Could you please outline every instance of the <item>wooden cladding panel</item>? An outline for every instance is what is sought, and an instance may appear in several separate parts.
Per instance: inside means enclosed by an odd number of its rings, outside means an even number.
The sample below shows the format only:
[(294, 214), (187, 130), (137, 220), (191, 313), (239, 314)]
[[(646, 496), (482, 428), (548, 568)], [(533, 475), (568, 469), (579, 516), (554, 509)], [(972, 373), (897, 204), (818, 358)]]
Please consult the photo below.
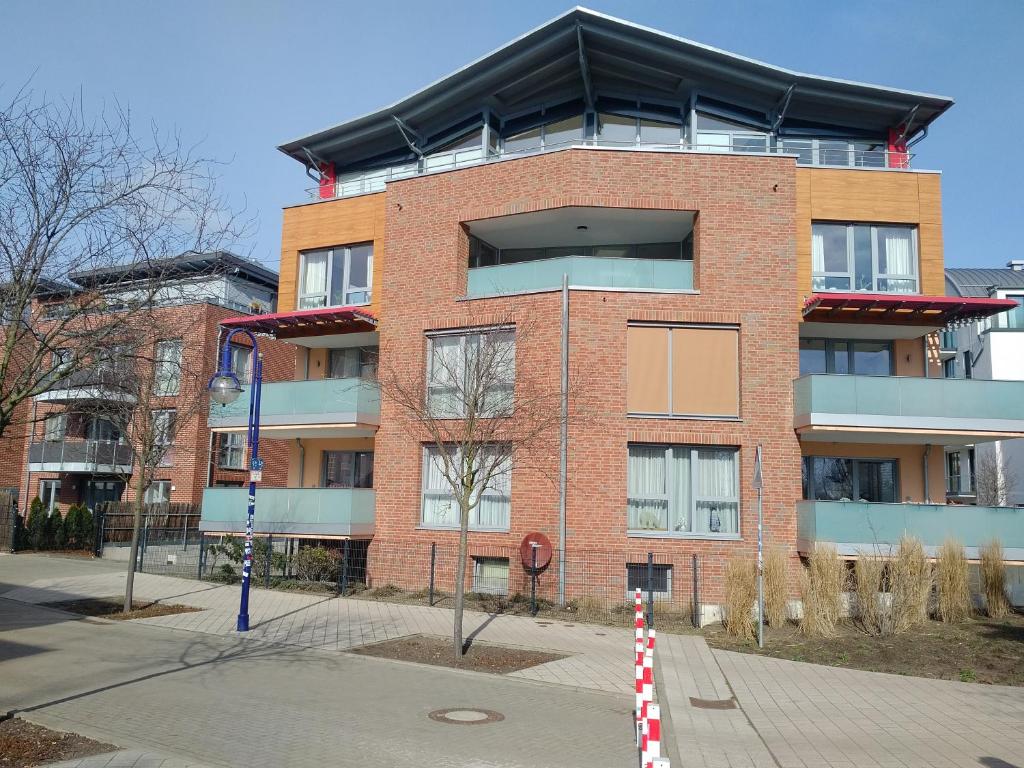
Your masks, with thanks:
[(386, 193), (378, 193), (284, 209), (278, 307), (281, 312), (296, 310), (297, 303), (299, 256), (305, 250), (372, 241), (374, 245), (372, 302), (369, 309), (379, 317), (380, 310), (379, 301), (383, 277), (385, 201)]

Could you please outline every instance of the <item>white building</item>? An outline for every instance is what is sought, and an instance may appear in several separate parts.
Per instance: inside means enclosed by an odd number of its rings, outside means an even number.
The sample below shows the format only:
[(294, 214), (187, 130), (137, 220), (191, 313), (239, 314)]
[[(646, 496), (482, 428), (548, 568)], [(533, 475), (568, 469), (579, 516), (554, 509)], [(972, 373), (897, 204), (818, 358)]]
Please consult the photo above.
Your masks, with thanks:
[[(1024, 260), (1011, 260), (1004, 269), (949, 268), (945, 270), (947, 296), (1011, 299), (1019, 302), (1016, 308), (944, 333), (941, 348), (945, 376), (949, 378), (971, 378), (1001, 380), (1024, 380)], [(998, 501), (981, 499), (989, 504), (1024, 505), (1024, 439), (991, 442), (946, 452), (947, 496), (972, 503), (980, 486), (984, 495), (986, 485), (992, 488), (995, 484), (991, 479), (986, 483), (984, 477), (999, 477), (999, 483), (1006, 486), (1006, 498)]]

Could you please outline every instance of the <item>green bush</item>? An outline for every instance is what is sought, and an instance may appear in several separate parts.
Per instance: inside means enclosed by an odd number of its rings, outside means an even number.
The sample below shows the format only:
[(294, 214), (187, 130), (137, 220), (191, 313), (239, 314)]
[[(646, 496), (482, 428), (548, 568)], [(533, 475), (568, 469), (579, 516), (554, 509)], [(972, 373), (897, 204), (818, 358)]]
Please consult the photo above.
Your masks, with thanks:
[(44, 548), (47, 522), (47, 512), (40, 498), (36, 496), (30, 504), (28, 517), (25, 528), (25, 540), (28, 548), (34, 550), (40, 550)]
[(94, 545), (94, 527), (92, 514), (84, 504), (72, 504), (64, 518), (64, 535), (67, 547), (74, 549), (91, 550)]
[(47, 532), (46, 537), (48, 541), (48, 548), (52, 549), (61, 550), (66, 548), (67, 542), (64, 519), (60, 513), (59, 507), (55, 506), (51, 513), (47, 519)]
[(313, 547), (303, 547), (293, 556), (293, 565), (295, 572), (299, 579), (309, 581), (329, 581), (337, 578), (338, 564), (336, 556), (330, 551), (320, 545)]

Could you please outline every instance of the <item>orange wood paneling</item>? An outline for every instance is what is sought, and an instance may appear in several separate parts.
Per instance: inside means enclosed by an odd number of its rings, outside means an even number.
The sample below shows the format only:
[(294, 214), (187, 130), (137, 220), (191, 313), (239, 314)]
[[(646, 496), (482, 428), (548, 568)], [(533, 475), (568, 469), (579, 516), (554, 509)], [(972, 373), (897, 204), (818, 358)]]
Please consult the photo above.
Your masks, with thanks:
[(297, 301), (299, 255), (301, 251), (370, 241), (374, 242), (373, 267), (373, 281), (371, 309), (380, 318), (380, 299), (383, 276), (385, 203), (386, 192), (288, 208), (284, 210), (278, 305), (279, 312), (295, 310)]
[(627, 410), (631, 413), (668, 413), (668, 379), (669, 328), (630, 326), (627, 330)]
[(900, 376), (914, 376), (919, 377), (924, 375), (925, 354), (923, 338), (915, 339), (896, 339), (893, 346), (895, 375)]
[(739, 402), (738, 331), (734, 329), (674, 328), (672, 332), (672, 413), (717, 416), (738, 416)]

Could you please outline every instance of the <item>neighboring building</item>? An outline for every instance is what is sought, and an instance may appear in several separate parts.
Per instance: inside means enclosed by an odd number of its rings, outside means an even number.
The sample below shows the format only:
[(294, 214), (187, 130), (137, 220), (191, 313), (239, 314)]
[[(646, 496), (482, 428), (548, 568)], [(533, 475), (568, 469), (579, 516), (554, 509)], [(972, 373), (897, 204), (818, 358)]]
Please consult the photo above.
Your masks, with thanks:
[[(945, 377), (1011, 381), (1024, 381), (1024, 260), (1010, 260), (1005, 269), (987, 268), (946, 268), (947, 294), (951, 296), (1009, 299), (1017, 302), (1017, 306), (998, 314), (947, 332), (943, 344), (944, 356), (943, 369)], [(977, 498), (975, 475), (980, 474), (982, 496), (1004, 495), (1003, 504), (1024, 505), (1024, 439), (996, 441), (947, 453), (947, 493), (952, 497), (971, 502)]]
[[(1001, 535), (1010, 556), (1024, 557), (1024, 518), (975, 507), (944, 507), (943, 448), (1024, 434), (1024, 384), (942, 379), (937, 332), (951, 324), (985, 318), (1009, 305), (986, 297), (952, 300), (944, 297), (940, 173), (912, 168), (910, 148), (952, 103), (947, 98), (790, 72), (578, 7), (391, 106), (281, 146), (319, 180), (310, 201), (284, 210), (278, 313), (223, 323), (275, 336), (298, 350), (294, 380), (264, 385), (263, 429), (293, 440), (287, 487), (259, 489), (257, 533), (369, 541), (371, 580), (423, 586), (430, 541), (452, 545), (458, 537), (427, 446), (408, 437), (395, 403), (380, 399), (371, 375), (375, 362), (422, 372), (424, 390), (443, 394), (444, 378), (431, 375), (431, 361), (458, 355), (474, 334), (514, 315), (535, 328), (516, 355), (541, 362), (533, 372), (558, 381), (565, 277), (569, 367), (587, 373), (587, 418), (568, 423), (566, 552), (601, 551), (595, 570), (624, 597), (639, 553), (658, 552), (659, 591), (688, 588), (670, 575), (702, 554), (707, 601), (721, 599), (724, 561), (757, 550), (757, 494), (751, 487), (755, 450), (763, 446), (765, 536), (795, 558), (828, 541), (847, 556), (895, 543), (906, 530), (932, 548), (956, 534), (975, 556), (981, 533)], [(471, 522), (472, 575), (523, 584), (521, 568), (487, 549), (517, 547), (527, 532), (542, 531), (558, 548), (560, 498), (555, 457), (548, 472), (518, 466)], [(213, 490), (205, 497), (203, 526), (209, 531), (242, 530), (240, 495)], [(246, 414), (240, 408), (210, 420), (215, 430), (238, 429)], [(565, 592), (570, 600), (594, 589), (579, 574)]]
[[(78, 291), (100, 292), (113, 313), (134, 293), (148, 289), (157, 276), (161, 282), (150, 319), (152, 337), (143, 341), (166, 371), (160, 395), (150, 403), (151, 416), (166, 433), (171, 446), (145, 494), (148, 502), (181, 502), (199, 504), (203, 490), (209, 483), (240, 484), (248, 477), (244, 458), (235, 457), (237, 440), (227, 437), (213, 443), (210, 437), (205, 406), (189, 418), (177, 412), (191, 401), (183, 388), (179, 370), (214, 370), (222, 320), (240, 312), (261, 313), (275, 309), (277, 273), (228, 252), (189, 254), (130, 269), (109, 268), (71, 275), (72, 284), (52, 293), (42, 292), (37, 299), (56, 320), (64, 299)], [(26, 436), (10, 440), (1, 460), (24, 471), (17, 481), (23, 510), (37, 494), (47, 506), (65, 512), (70, 504), (83, 503), (91, 508), (103, 501), (131, 500), (130, 489), (137, 472), (127, 440), (110, 417), (109, 399), (124, 397), (118, 386), (118, 362), (97, 359), (95, 367), (56, 381), (48, 391), (36, 397), (26, 413)], [(266, 369), (279, 377), (291, 366), (290, 354), (279, 344), (264, 351)], [(251, 350), (240, 344), (234, 354), (244, 374), (251, 362)], [(267, 450), (287, 450), (271, 443)]]

